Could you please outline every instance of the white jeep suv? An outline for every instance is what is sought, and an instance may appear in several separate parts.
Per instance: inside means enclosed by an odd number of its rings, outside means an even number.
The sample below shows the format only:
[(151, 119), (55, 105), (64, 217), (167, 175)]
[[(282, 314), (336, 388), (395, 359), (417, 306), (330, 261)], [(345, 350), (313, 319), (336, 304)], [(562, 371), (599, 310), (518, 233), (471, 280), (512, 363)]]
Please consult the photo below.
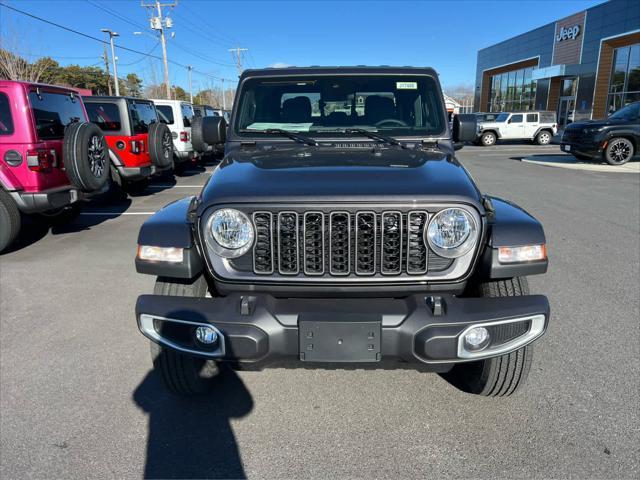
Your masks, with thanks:
[(170, 130), (172, 135), (174, 148), (174, 164), (176, 165), (191, 160), (198, 156), (194, 150), (191, 141), (191, 120), (194, 115), (193, 107), (190, 103), (178, 100), (152, 99), (159, 114), (161, 122), (166, 123)]
[(535, 142), (540, 145), (546, 145), (550, 143), (553, 137), (557, 132), (556, 113), (549, 111), (532, 111), (528, 112), (508, 113), (500, 113), (495, 121), (478, 123), (477, 142), (484, 146), (490, 146), (496, 144), (498, 140), (522, 140), (527, 139)]

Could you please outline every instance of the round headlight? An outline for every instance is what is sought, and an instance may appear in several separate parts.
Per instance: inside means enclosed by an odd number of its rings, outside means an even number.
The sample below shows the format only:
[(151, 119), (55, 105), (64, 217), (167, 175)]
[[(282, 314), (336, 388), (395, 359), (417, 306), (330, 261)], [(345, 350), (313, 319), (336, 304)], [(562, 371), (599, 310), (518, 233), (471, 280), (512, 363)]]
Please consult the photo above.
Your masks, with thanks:
[(459, 257), (469, 252), (474, 246), (477, 235), (477, 229), (473, 217), (466, 210), (458, 208), (447, 208), (435, 214), (430, 221), (425, 233), (427, 242), (434, 252), (442, 257), (451, 258)]
[(254, 230), (251, 221), (244, 213), (234, 209), (225, 208), (216, 211), (212, 214), (208, 222), (207, 228), (213, 241), (207, 242), (211, 249), (217, 254), (226, 258), (236, 258), (244, 254), (251, 248), (254, 238)]

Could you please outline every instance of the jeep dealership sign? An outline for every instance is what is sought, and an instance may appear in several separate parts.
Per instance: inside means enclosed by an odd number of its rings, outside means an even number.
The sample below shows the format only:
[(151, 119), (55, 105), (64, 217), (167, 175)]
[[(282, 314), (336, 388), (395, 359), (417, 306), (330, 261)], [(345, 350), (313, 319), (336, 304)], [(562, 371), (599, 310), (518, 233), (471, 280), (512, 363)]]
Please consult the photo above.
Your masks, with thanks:
[(562, 27), (556, 36), (556, 42), (560, 42), (564, 40), (577, 38), (580, 33), (581, 29), (579, 25), (575, 25), (571, 27)]

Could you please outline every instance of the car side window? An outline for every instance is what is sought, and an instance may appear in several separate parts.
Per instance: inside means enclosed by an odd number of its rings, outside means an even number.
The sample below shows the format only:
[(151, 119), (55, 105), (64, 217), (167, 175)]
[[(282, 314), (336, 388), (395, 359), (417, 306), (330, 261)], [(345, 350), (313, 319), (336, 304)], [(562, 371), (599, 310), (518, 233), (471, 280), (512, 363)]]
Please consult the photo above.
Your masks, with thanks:
[(538, 122), (538, 115), (537, 113), (535, 114), (527, 114), (526, 119), (527, 122), (530, 123), (534, 123)]
[(14, 127), (11, 112), (9, 100), (6, 94), (0, 92), (0, 135), (11, 135), (14, 131)]
[(104, 131), (117, 131), (121, 129), (121, 120), (118, 106), (116, 104), (108, 103), (91, 103), (87, 102), (85, 105), (90, 121), (96, 124)]
[(183, 122), (185, 127), (190, 127), (191, 125), (191, 119), (193, 118), (194, 114), (193, 109), (190, 105), (186, 104), (182, 104), (181, 107), (182, 114), (183, 118)]
[(174, 124), (174, 119), (173, 110), (171, 106), (167, 105), (156, 105), (157, 110), (160, 115), (160, 121), (165, 124), (170, 125)]
[(523, 116), (522, 114), (518, 114), (516, 115), (512, 115), (510, 119), (510, 123), (522, 123), (523, 121)]

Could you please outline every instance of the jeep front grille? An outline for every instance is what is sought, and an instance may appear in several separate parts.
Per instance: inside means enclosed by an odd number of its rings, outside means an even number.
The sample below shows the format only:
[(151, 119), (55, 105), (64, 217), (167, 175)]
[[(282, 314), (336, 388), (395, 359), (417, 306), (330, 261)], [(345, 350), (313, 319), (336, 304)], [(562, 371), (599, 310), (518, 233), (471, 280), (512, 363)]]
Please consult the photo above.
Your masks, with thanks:
[[(327, 212), (310, 210), (305, 212), (283, 211), (277, 212), (257, 211), (252, 214), (256, 235), (252, 258), (252, 272), (258, 275), (268, 275), (277, 273), (283, 276), (329, 276), (334, 277), (383, 275), (388, 277), (399, 276), (418, 276), (427, 274), (433, 261), (433, 270), (442, 271), (451, 265), (452, 261), (438, 256), (427, 248), (422, 236), (430, 214), (425, 210), (404, 212), (398, 211), (361, 211), (353, 212), (336, 210)], [(242, 265), (242, 261), (235, 260), (234, 266)]]
[[(210, 252), (208, 256), (214, 273), (220, 278), (248, 283), (276, 282), (341, 283), (353, 282), (370, 283), (400, 282), (407, 283), (456, 280), (468, 273), (477, 249), (457, 259), (450, 259), (439, 256), (426, 245), (423, 236), (425, 227), (433, 214), (452, 205), (448, 204), (408, 206), (404, 205), (386, 206), (353, 204), (300, 205), (283, 207), (255, 205), (229, 206), (244, 211), (254, 223), (255, 239), (251, 250), (241, 257), (226, 260)], [(480, 226), (482, 222), (475, 209), (467, 208)]]

